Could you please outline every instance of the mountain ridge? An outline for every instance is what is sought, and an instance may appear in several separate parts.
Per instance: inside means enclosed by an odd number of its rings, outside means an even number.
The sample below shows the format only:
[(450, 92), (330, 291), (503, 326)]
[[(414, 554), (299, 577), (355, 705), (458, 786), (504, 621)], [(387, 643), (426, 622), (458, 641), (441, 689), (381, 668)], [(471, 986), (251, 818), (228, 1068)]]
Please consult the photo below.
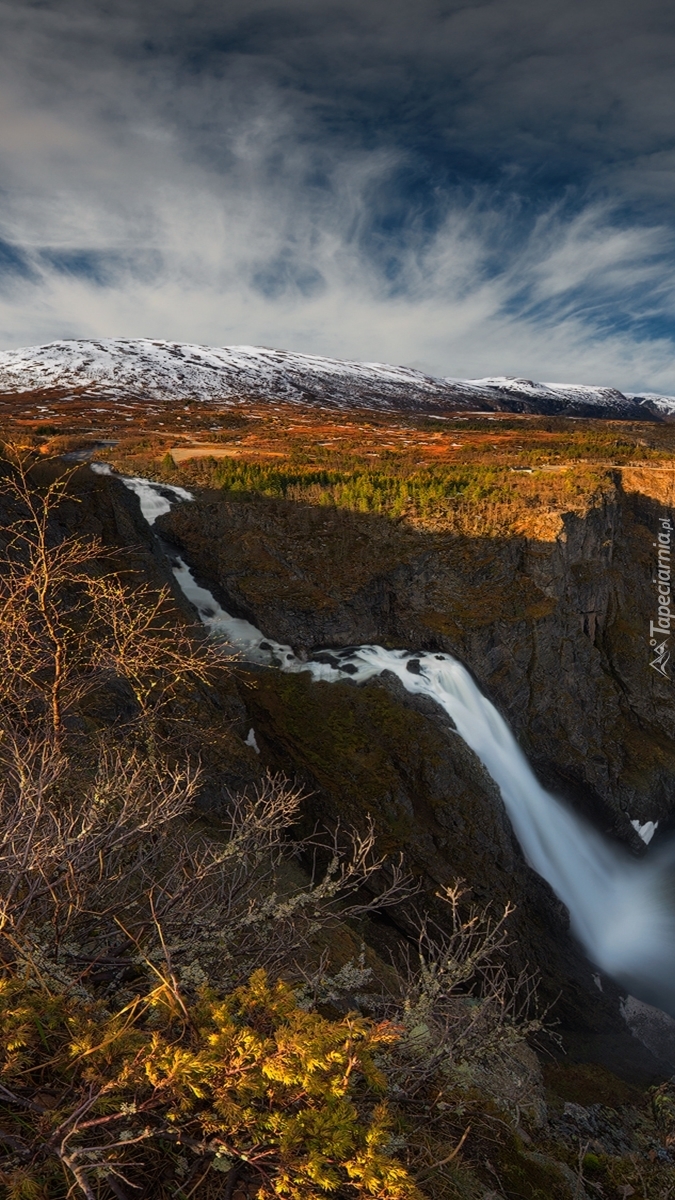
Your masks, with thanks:
[(0, 352), (0, 394), (7, 399), (39, 392), (51, 399), (90, 398), (147, 400), (150, 404), (172, 401), (239, 403), (248, 399), (293, 402), (332, 408), (364, 407), (387, 411), (414, 411), (432, 414), (480, 412), (505, 412), (631, 420), (662, 420), (675, 418), (675, 398), (654, 393), (624, 393), (613, 387), (539, 382), (519, 377), (487, 377), (479, 379), (435, 378), (412, 368), (379, 363), (350, 361), (255, 346), (216, 347), (147, 339), (66, 339), (61, 341)]

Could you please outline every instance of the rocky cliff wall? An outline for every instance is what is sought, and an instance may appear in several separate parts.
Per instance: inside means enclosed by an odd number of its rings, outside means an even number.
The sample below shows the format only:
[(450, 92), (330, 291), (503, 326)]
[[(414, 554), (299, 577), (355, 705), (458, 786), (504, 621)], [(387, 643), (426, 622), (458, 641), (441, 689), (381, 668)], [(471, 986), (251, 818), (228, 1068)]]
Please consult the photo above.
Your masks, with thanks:
[(583, 809), (599, 826), (641, 849), (629, 819), (666, 821), (675, 803), (672, 782), (675, 771), (675, 688), (649, 666), (649, 620), (655, 609), (653, 541), (669, 498), (626, 488), (617, 474), (615, 490), (585, 516), (564, 515), (556, 540), (462, 538), (416, 530), (380, 517), (272, 500), (216, 500), (177, 508), (159, 523), (164, 533), (184, 549), (194, 567), (214, 588), (226, 607), (253, 620), (268, 635), (291, 644), (301, 654), (321, 646), (378, 642), (387, 646), (445, 650), (462, 660), (508, 720), (541, 779)]
[[(639, 706), (650, 712), (638, 671), (621, 682), (627, 702), (621, 703), (607, 666), (620, 651), (632, 663), (625, 636), (609, 637), (627, 602), (629, 631), (639, 644), (641, 595), (625, 577), (616, 562), (646, 555), (656, 500), (618, 492), (584, 522), (568, 521), (558, 543), (454, 540), (359, 516), (271, 502), (202, 501), (176, 508), (161, 524), (223, 600), (301, 651), (322, 644), (373, 641), (448, 649), (464, 659), (515, 726), (523, 743), (539, 749), (541, 770), (562, 779), (573, 750), (585, 762), (570, 733), (582, 737), (584, 689), (574, 676), (580, 665), (589, 670), (591, 701), (604, 704), (592, 727), (600, 731), (603, 712), (614, 711), (640, 733)], [(541, 972), (543, 1001), (553, 1003), (572, 1057), (604, 1063), (632, 1079), (657, 1076), (658, 1064), (630, 1037), (619, 1015), (619, 991), (605, 978), (600, 992), (592, 968), (569, 935), (566, 912), (548, 887), (523, 861), (495, 785), (434, 703), (407, 695), (395, 680), (384, 677), (365, 686), (313, 684), (308, 676), (236, 668), (218, 701), (218, 713), (199, 713), (210, 727), (204, 743), (204, 806), (217, 809), (229, 786), (246, 786), (267, 766), (296, 776), (309, 791), (306, 821), (361, 823), (367, 812), (375, 818), (382, 850), (401, 851), (422, 888), (416, 905), (443, 924), (444, 912), (435, 892), (458, 877), (465, 880), (478, 904), (516, 902), (510, 963), (514, 972), (528, 965)], [(139, 581), (172, 582), (169, 562), (141, 517), (137, 499), (114, 480), (80, 471), (72, 483), (78, 496), (61, 510), (62, 529), (97, 535)], [(410, 905), (363, 932), (381, 954), (400, 951), (401, 935), (414, 931)], [(587, 808), (620, 824), (609, 804), (584, 776), (576, 791)], [(562, 711), (556, 648), (569, 643), (569, 712)], [(665, 776), (670, 749), (663, 708), (650, 736), (662, 738)], [(601, 572), (578, 570), (603, 549)], [(261, 756), (243, 741), (253, 724)], [(177, 594), (177, 620), (193, 618)]]
[[(658, 521), (668, 507), (669, 493), (617, 476), (615, 489), (584, 517), (565, 515), (555, 540), (459, 538), (416, 530), (381, 518), (280, 501), (212, 499), (177, 508), (159, 523), (163, 534), (182, 547), (193, 566), (229, 609), (252, 620), (270, 636), (289, 643), (302, 655), (323, 646), (379, 642), (389, 646), (445, 650), (461, 659), (507, 718), (543, 782), (563, 794), (601, 828), (643, 852), (630, 818), (668, 820), (673, 807), (672, 784), (675, 762), (673, 685), (649, 668), (648, 622), (654, 606), (653, 544)], [(425, 904), (434, 911), (434, 890), (455, 878), (465, 878), (479, 902), (516, 901), (514, 969), (528, 963), (542, 971), (544, 995), (555, 1004), (570, 1054), (631, 1073), (650, 1069), (619, 1019), (619, 991), (605, 978), (599, 992), (592, 968), (569, 935), (566, 912), (546, 884), (527, 867), (515, 842), (493, 783), (432, 702), (413, 700), (385, 678), (365, 686), (313, 684), (307, 676), (286, 676), (261, 671), (241, 693), (267, 762), (296, 772), (313, 792), (313, 811), (326, 817), (374, 815), (388, 849), (401, 849), (426, 888)], [(406, 913), (395, 918), (405, 931)]]

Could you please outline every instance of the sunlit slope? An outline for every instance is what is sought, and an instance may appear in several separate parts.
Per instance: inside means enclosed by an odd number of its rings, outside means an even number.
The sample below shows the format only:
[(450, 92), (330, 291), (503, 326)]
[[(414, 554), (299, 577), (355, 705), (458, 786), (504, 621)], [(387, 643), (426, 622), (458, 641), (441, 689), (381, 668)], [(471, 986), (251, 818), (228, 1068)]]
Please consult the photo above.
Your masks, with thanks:
[(27, 409), (34, 403), (38, 414), (45, 400), (65, 400), (75, 397), (144, 401), (150, 404), (171, 401), (236, 402), (257, 399), (288, 401), (343, 409), (358, 406), (385, 410), (441, 412), (460, 411), (497, 411), (657, 420), (675, 410), (675, 400), (668, 397), (631, 397), (611, 387), (536, 382), (526, 379), (496, 377), (477, 380), (434, 378), (407, 367), (345, 361), (260, 347), (213, 347), (141, 339), (61, 340), (47, 345), (0, 352), (0, 397), (21, 397)]

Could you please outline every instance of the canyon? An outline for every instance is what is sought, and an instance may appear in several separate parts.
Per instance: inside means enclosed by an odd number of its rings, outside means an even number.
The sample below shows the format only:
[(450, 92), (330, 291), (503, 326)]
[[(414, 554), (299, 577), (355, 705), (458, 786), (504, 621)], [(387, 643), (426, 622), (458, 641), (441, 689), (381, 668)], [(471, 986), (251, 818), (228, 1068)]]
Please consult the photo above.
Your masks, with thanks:
[[(78, 392), (31, 375), (27, 391), (4, 394), (3, 434), (36, 460), (35, 472), (72, 471), (58, 530), (99, 540), (122, 573), (153, 588), (168, 587), (176, 628), (209, 632), (228, 657), (227, 674), (215, 689), (179, 701), (199, 737), (202, 772), (194, 819), (216, 830), (233, 795), (257, 787), (268, 771), (289, 777), (305, 794), (297, 832), (373, 825), (379, 852), (404, 865), (415, 895), (335, 935), (336, 964), (352, 962), (360, 941), (382, 987), (413, 947), (421, 916), (441, 930), (448, 917), (442, 894), (460, 881), (468, 901), (495, 914), (514, 904), (505, 961), (511, 978), (538, 978), (539, 1005), (549, 1027), (522, 1079), (555, 1113), (638, 1104), (645, 1087), (665, 1087), (675, 1065), (672, 1024), (629, 993), (669, 1008), (669, 1002), (594, 956), (563, 884), (539, 864), (490, 756), (461, 729), (463, 711), (475, 703), (487, 723), (517, 740), (506, 755), (515, 763), (521, 750), (529, 764), (515, 786), (554, 797), (574, 834), (571, 872), (590, 889), (599, 860), (620, 864), (626, 879), (656, 877), (664, 912), (670, 912), (671, 843), (675, 830), (675, 698), (666, 647), (658, 660), (650, 636), (658, 617), (658, 538), (675, 507), (675, 429), (666, 412), (578, 417), (494, 409), (433, 411), (429, 398), (399, 405), (395, 394), (322, 396), (276, 391), (264, 377), (248, 396), (178, 395), (159, 373), (155, 395), (113, 377), (93, 395), (89, 379)], [(83, 715), (87, 722), (119, 723), (126, 701), (114, 691)], [(660, 947), (666, 976), (672, 959), (671, 926), (656, 919), (642, 939)], [(459, 708), (438, 702), (426, 684), (435, 670), (456, 683)], [(387, 883), (387, 869), (363, 888), (372, 897)], [(550, 841), (555, 851), (561, 828), (551, 815)], [(558, 1194), (575, 1194), (569, 1179)]]

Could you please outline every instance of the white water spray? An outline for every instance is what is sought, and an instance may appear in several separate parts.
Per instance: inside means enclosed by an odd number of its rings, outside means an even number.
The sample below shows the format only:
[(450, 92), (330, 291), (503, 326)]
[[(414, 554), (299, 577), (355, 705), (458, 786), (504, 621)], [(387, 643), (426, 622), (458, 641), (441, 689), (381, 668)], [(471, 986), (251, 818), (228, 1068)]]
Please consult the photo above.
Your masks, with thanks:
[[(350, 677), (358, 683), (388, 671), (396, 675), (407, 691), (431, 697), (448, 713), (462, 738), (478, 756), (498, 786), (513, 827), (527, 861), (550, 885), (569, 911), (571, 927), (593, 962), (637, 997), (675, 1016), (675, 851), (669, 846), (638, 860), (600, 835), (592, 826), (540, 786), (504, 719), (481, 693), (466, 669), (449, 655), (429, 652), (389, 651), (375, 645), (324, 651), (308, 662), (300, 661), (291, 648), (268, 639), (249, 622), (228, 615), (209, 592), (196, 583), (188, 566), (179, 557), (173, 569), (177, 582), (209, 631), (249, 661), (295, 673), (309, 671), (314, 679), (332, 682)], [(194, 499), (186, 490), (153, 483), (146, 480), (122, 478), (122, 482), (139, 496), (142, 512), (150, 524), (171, 507), (171, 499)]]

